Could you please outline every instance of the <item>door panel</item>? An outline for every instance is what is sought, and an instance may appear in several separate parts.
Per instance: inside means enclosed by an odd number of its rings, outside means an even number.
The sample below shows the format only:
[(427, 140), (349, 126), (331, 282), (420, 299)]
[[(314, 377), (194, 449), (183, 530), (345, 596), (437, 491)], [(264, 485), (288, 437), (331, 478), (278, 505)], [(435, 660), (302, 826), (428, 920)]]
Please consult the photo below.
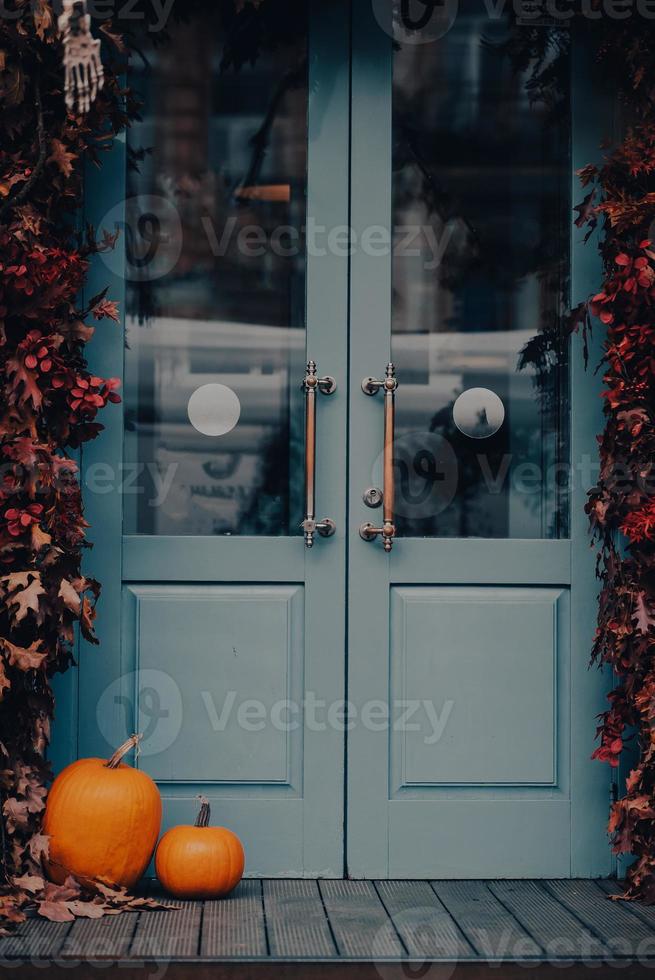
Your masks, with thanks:
[(558, 606), (565, 596), (558, 590), (503, 588), (391, 588), (391, 700), (420, 706), (428, 693), (433, 711), (417, 710), (411, 726), (393, 734), (391, 750), (391, 798), (405, 791), (423, 790), (452, 785), (490, 786), (556, 785), (557, 708), (558, 660), (568, 661), (558, 642), (559, 621)]
[[(594, 441), (582, 442), (579, 424), (593, 385), (569, 394), (569, 351), (560, 322), (569, 301), (569, 252), (581, 247), (570, 235), (571, 140), (580, 103), (567, 96), (563, 113), (552, 124), (527, 96), (526, 77), (513, 74), (502, 51), (503, 17), (490, 18), (464, 2), (450, 28), (426, 43), (414, 33), (395, 36), (390, 6), (353, 5), (352, 220), (357, 241), (372, 225), (386, 230), (393, 255), (356, 251), (351, 262), (351, 402), (348, 692), (357, 718), (367, 717), (369, 701), (389, 705), (390, 727), (359, 723), (348, 734), (348, 871), (353, 877), (509, 877), (609, 873), (610, 857), (602, 834), (609, 780), (590, 760), (595, 711), (584, 724), (577, 711), (584, 676), (586, 705), (602, 706), (605, 681), (582, 667), (593, 636), (593, 607), (570, 602), (593, 577), (593, 562), (578, 518), (569, 537), (569, 509), (583, 507)], [(394, 518), (396, 533), (391, 552), (360, 537), (359, 526), (373, 517), (361, 495), (372, 485), (383, 489), (383, 399), (361, 394), (361, 378), (383, 377), (388, 359), (395, 363)], [(596, 829), (581, 853), (579, 829), (585, 819)], [(584, 294), (593, 282), (576, 279), (573, 290)], [(577, 456), (571, 459), (569, 432), (572, 424)]]
[[(234, 793), (255, 785), (264, 797), (270, 788), (284, 787), (295, 795), (301, 793), (302, 730), (288, 705), (301, 706), (303, 689), (304, 597), (302, 587), (136, 586), (126, 589), (125, 627), (133, 634), (127, 643), (135, 652), (136, 669), (151, 676), (159, 670), (173, 679), (180, 696), (166, 741), (175, 738), (147, 761), (147, 770), (154, 779), (168, 783), (202, 783), (213, 787), (230, 786)], [(139, 730), (146, 729), (153, 713), (154, 690), (142, 687), (137, 689), (137, 711), (140, 718)], [(183, 650), (184, 670), (180, 671), (180, 655)], [(241, 698), (247, 692), (249, 704)]]

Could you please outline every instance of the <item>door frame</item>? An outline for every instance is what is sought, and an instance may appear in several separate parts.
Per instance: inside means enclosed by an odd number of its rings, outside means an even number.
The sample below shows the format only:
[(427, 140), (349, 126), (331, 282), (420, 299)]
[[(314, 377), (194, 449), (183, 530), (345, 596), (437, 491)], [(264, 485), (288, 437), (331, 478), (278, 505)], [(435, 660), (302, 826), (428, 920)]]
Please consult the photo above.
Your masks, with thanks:
[[(360, 448), (375, 446), (375, 455), (382, 450), (382, 408), (379, 399), (363, 397), (359, 382), (368, 376), (382, 377), (391, 355), (391, 258), (355, 249), (350, 263), (350, 439), (348, 696), (359, 712), (364, 701), (390, 702), (391, 583), (438, 584), (554, 585), (570, 589), (570, 634), (563, 638), (562, 649), (570, 649), (570, 708), (562, 730), (570, 729), (570, 814), (570, 876), (588, 877), (612, 873), (612, 856), (605, 833), (611, 781), (607, 769), (591, 760), (597, 714), (604, 708), (608, 674), (587, 669), (596, 625), (598, 586), (584, 505), (594, 478), (593, 464), (597, 459), (596, 433), (602, 430), (601, 382), (592, 367), (601, 360), (601, 337), (595, 336), (590, 351), (590, 370), (585, 370), (581, 336), (574, 335), (571, 346), (571, 461), (590, 461), (589, 474), (582, 471), (572, 490), (570, 539), (547, 541), (459, 540), (455, 551), (444, 538), (442, 550), (435, 549), (434, 539), (412, 539), (411, 554), (403, 554), (402, 538), (386, 556), (378, 543), (364, 543), (359, 537), (359, 524), (372, 518), (361, 497), (370, 480), (370, 456)], [(365, 228), (383, 226), (387, 241), (391, 241), (393, 53), (391, 24), (384, 31), (368, 0), (354, 0), (352, 33), (351, 224), (359, 242)], [(347, 836), (346, 868), (350, 877), (389, 877), (389, 826), (380, 809), (390, 801), (390, 767), (379, 745), (391, 735), (360, 728), (348, 741)], [(594, 88), (591, 60), (582, 34), (572, 39), (578, 53), (572, 59), (572, 204), (578, 200), (579, 184), (575, 171), (598, 157), (605, 105)], [(600, 257), (571, 217), (571, 299), (574, 306), (591, 295), (601, 275)], [(534, 569), (534, 579), (516, 572), (516, 552), (521, 553), (520, 569)], [(352, 806), (356, 793), (363, 806)], [(403, 397), (400, 377), (398, 399)]]
[[(373, 17), (370, 0), (352, 0), (352, 62), (350, 48), (350, 3), (341, 0), (328, 5), (312, 0), (309, 104), (307, 212), (329, 227), (342, 222), (356, 231), (379, 222), (379, 199), (391, 200), (391, 43)], [(390, 351), (370, 348), (366, 329), (353, 330), (349, 340), (352, 361), (346, 363), (349, 324), (390, 324), (390, 265), (356, 249), (349, 260), (334, 254), (307, 257), (307, 323), (322, 324), (313, 334), (311, 356), (341, 382), (329, 410), (339, 414), (339, 439), (320, 445), (317, 479), (326, 500), (333, 501), (348, 449), (352, 488), (349, 504), (349, 552), (361, 558), (360, 570), (368, 572), (369, 546), (358, 539), (358, 525), (366, 517), (360, 495), (363, 484), (357, 440), (369, 438), (370, 425), (346, 429), (346, 398), (362, 406), (358, 378), (381, 370)], [(124, 553), (135, 545), (123, 537), (120, 482), (109, 473), (104, 493), (89, 493), (89, 474), (123, 457), (123, 408), (113, 405), (104, 416), (105, 429), (100, 438), (85, 445), (81, 454), (81, 472), (93, 550), (86, 555), (85, 574), (97, 577), (104, 585), (96, 622), (101, 648), (92, 650), (84, 640), (78, 641), (78, 669), (57, 678), (58, 715), (52, 757), (56, 769), (83, 755), (105, 755), (108, 746), (97, 727), (94, 708), (101, 693), (124, 669), (121, 652)], [(597, 584), (584, 507), (587, 485), (577, 482), (571, 497), (571, 542), (553, 542), (553, 577), (559, 580), (562, 560), (569, 569), (571, 592), (571, 793), (572, 875), (586, 877), (612, 872), (604, 819), (609, 797), (605, 768), (590, 761), (595, 716), (608, 688), (608, 678), (588, 672), (587, 661), (596, 622)], [(375, 609), (375, 616), (347, 616), (356, 582), (358, 606), (377, 601), (364, 576), (350, 572), (346, 597), (333, 586), (345, 559), (345, 513), (334, 515), (340, 530), (326, 548), (318, 547), (306, 557), (316, 586), (307, 590), (308, 624), (335, 600), (324, 636), (308, 629), (317, 652), (306, 678), (306, 689), (325, 684), (324, 664), (339, 655), (347, 624), (351, 630), (351, 647), (368, 648), (381, 666), (375, 686), (368, 685), (368, 698), (388, 697), (388, 610)], [(599, 380), (583, 363), (581, 337), (572, 339), (571, 364), (572, 393), (571, 458), (597, 460), (596, 435), (602, 424)], [(575, 171), (598, 156), (599, 134), (603, 132), (606, 107), (599, 99), (583, 57), (574, 58), (572, 176), (575, 201), (579, 189)], [(110, 208), (124, 208), (126, 141), (121, 134), (104, 157), (102, 169), (86, 167), (85, 220), (99, 229)], [(117, 328), (101, 323), (89, 348), (90, 369), (102, 375), (123, 377), (124, 319)], [(571, 226), (571, 292), (574, 305), (588, 296), (598, 280), (601, 264), (593, 244), (584, 246), (581, 233)], [(326, 848), (332, 856), (346, 813), (348, 794), (367, 791), (366, 779), (354, 788), (347, 764), (348, 734), (325, 734), (323, 746), (317, 746), (317, 758), (336, 752), (351, 780), (344, 799), (340, 796), (329, 805), (333, 827), (326, 829)], [(106, 288), (125, 311), (125, 282), (116, 269), (124, 261), (125, 237), (120, 235), (111, 268), (98, 256), (93, 257), (84, 298)], [(348, 678), (334, 696), (346, 698), (361, 682), (360, 665), (348, 657)], [(345, 865), (354, 876), (369, 864), (364, 853)], [(261, 577), (273, 572), (276, 560), (273, 540)], [(602, 338), (594, 336), (589, 363), (599, 361)], [(323, 806), (310, 817), (327, 825), (328, 812)], [(372, 398), (369, 411), (379, 427), (380, 407)], [(320, 764), (305, 779), (323, 781)], [(366, 90), (360, 83), (364, 73), (377, 81)], [(439, 568), (430, 567), (431, 581), (439, 580)], [(117, 735), (122, 730), (117, 710), (114, 724)], [(216, 581), (230, 578), (224, 567)], [(425, 571), (418, 567), (418, 580), (425, 581)], [(590, 799), (596, 816), (590, 823)]]

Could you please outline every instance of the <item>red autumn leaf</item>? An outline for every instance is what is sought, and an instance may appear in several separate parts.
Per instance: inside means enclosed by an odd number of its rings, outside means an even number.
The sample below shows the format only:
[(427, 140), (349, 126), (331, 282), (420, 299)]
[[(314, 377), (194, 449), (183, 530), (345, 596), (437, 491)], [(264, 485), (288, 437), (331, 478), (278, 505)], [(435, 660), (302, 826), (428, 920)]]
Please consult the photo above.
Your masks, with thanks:
[(98, 303), (92, 310), (94, 316), (98, 319), (109, 318), (119, 323), (120, 317), (118, 307), (116, 302), (105, 299)]

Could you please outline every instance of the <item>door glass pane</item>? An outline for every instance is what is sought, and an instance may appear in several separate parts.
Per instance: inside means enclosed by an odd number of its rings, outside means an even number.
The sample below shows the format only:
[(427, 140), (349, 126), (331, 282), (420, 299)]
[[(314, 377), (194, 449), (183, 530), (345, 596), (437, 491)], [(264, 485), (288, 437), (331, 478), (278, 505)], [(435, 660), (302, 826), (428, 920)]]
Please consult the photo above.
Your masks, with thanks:
[(461, 0), (454, 23), (443, 36), (431, 41), (418, 33), (403, 40), (393, 58), (393, 212), (394, 230), (392, 355), (398, 375), (396, 464), (397, 502), (396, 522), (402, 535), (418, 536), (548, 538), (567, 536), (568, 410), (568, 346), (560, 326), (568, 304), (570, 209), (570, 126), (566, 40), (562, 30), (543, 26), (547, 67), (558, 73), (562, 99), (550, 107), (530, 99), (529, 72), (515, 72), (507, 51), (508, 24), (502, 16), (488, 17), (477, 0)]
[(128, 269), (125, 464), (131, 479), (125, 481), (124, 527), (127, 533), (179, 535), (294, 535), (302, 518), (302, 381), (305, 362), (305, 256), (307, 68), (306, 44), (260, 53), (254, 65), (246, 64), (237, 72), (220, 66), (225, 33), (217, 10), (170, 27), (170, 39), (148, 54), (148, 66), (135, 57), (129, 83), (143, 99), (142, 121), (129, 130), (129, 150), (137, 165), (130, 169), (127, 226)]

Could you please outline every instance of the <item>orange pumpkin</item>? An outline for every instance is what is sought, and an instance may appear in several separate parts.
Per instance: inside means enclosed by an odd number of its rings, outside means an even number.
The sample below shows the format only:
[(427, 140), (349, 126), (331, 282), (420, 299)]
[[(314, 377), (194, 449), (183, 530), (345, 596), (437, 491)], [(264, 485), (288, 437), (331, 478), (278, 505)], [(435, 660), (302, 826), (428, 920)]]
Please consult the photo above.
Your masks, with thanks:
[(158, 788), (148, 775), (122, 762), (124, 755), (140, 741), (141, 736), (135, 735), (126, 741), (108, 761), (96, 758), (82, 759), (70, 765), (57, 776), (48, 796), (44, 820), (44, 833), (50, 836), (48, 871), (52, 881), (62, 884), (68, 874), (112, 883), (130, 888), (141, 878), (151, 859), (161, 827), (162, 804)]
[(164, 888), (174, 896), (181, 899), (210, 899), (225, 896), (237, 885), (243, 875), (245, 860), (243, 847), (238, 837), (230, 829), (209, 826), (210, 808), (209, 801), (201, 797), (201, 807), (194, 826), (184, 825), (172, 828), (164, 834), (157, 848), (155, 862), (157, 876)]

